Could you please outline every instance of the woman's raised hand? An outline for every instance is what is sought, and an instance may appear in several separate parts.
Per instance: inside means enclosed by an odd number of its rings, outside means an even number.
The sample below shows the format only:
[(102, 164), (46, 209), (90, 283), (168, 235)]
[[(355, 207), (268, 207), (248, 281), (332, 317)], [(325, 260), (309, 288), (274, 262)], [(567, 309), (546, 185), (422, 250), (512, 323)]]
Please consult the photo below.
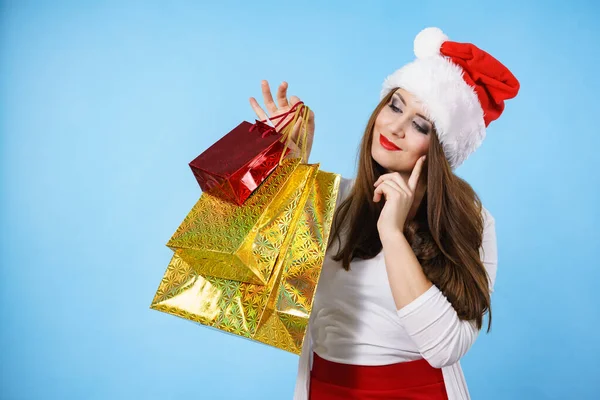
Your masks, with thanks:
[[(250, 97), (250, 104), (259, 119), (264, 120), (284, 113), (290, 110), (296, 104), (301, 100), (296, 96), (291, 96), (288, 101), (287, 94), (288, 85), (285, 81), (279, 86), (276, 96), (276, 103), (273, 98), (269, 84), (265, 79), (261, 83), (263, 99), (267, 112), (262, 109), (254, 97)], [(301, 132), (301, 125), (302, 119), (298, 118), (289, 137), (288, 146), (291, 150), (287, 157), (301, 157), (301, 150), (298, 143)], [(311, 110), (308, 118), (306, 140), (306, 155), (302, 162), (307, 162), (312, 148), (315, 127), (314, 118), (314, 114)], [(279, 125), (282, 126), (294, 117), (293, 113), (284, 119)], [(277, 125), (279, 120), (272, 122)]]

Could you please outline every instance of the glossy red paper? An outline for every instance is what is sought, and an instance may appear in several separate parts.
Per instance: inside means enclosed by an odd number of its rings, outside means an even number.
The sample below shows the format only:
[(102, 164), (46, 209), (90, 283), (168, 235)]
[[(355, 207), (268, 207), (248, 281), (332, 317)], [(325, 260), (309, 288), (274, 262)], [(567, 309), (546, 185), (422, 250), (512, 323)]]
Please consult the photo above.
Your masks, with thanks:
[(244, 121), (201, 154), (189, 164), (202, 190), (229, 202), (242, 205), (247, 199), (278, 165), (285, 145), (281, 141), (282, 135), (267, 125), (259, 121), (254, 124)]

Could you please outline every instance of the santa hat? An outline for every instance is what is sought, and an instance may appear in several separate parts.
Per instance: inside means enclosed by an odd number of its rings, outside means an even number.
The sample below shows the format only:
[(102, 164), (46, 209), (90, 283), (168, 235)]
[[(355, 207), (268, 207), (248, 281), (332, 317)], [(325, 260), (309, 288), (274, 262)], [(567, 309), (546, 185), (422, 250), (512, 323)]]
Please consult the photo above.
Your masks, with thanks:
[(504, 100), (516, 97), (520, 84), (512, 73), (500, 62), (484, 51), (469, 43), (461, 43), (449, 41), (447, 36), (438, 28), (426, 28), (417, 35), (414, 42), (414, 51), (417, 59), (396, 71), (385, 79), (381, 93), (381, 99), (395, 88), (404, 88), (422, 102), (426, 116), (434, 125), (448, 161), (454, 170), (473, 152), (480, 146), (486, 134), (486, 128), (490, 122), (498, 118), (504, 110)]

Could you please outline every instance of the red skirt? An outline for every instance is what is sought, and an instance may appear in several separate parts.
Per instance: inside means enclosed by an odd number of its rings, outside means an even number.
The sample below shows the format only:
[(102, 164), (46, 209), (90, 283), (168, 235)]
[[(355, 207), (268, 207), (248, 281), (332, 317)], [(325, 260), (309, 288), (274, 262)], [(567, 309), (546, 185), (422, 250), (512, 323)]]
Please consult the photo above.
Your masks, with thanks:
[(441, 369), (434, 368), (425, 359), (382, 366), (360, 366), (337, 363), (326, 360), (313, 353), (314, 359), (310, 379), (310, 400), (444, 400), (448, 400)]

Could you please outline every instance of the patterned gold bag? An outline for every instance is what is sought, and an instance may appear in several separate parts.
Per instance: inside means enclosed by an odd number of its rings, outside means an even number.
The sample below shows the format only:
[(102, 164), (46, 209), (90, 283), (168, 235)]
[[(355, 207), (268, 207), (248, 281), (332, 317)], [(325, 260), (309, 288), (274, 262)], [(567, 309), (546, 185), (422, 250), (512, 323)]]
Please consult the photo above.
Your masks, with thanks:
[(239, 206), (204, 192), (167, 244), (183, 260), (192, 265), (199, 274), (264, 285), (268, 282), (281, 247), (288, 233), (291, 224), (298, 216), (309, 193), (311, 176), (316, 171), (299, 165), (300, 159), (289, 159), (284, 161), (244, 204)]
[(193, 263), (187, 262), (177, 250), (170, 263), (151, 304), (151, 308), (178, 316), (211, 327), (270, 345), (296, 354), (300, 354), (327, 245), (340, 181), (340, 175), (318, 171), (318, 165), (301, 165), (296, 168), (299, 176), (310, 176), (295, 183), (307, 188), (304, 203), (299, 202), (299, 211), (295, 219), (290, 211), (283, 220), (290, 222), (289, 233), (282, 241), (280, 251), (266, 285), (244, 282), (208, 275), (200, 272)]

